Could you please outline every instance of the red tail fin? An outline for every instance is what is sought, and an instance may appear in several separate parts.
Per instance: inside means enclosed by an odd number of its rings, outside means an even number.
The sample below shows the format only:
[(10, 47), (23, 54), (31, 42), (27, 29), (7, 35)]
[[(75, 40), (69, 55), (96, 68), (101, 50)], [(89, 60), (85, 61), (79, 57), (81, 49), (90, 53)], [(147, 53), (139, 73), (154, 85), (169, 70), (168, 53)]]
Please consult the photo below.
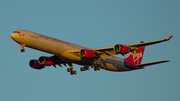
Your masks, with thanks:
[[(146, 47), (143, 47), (139, 48), (131, 53), (128, 57), (124, 59), (125, 63), (125, 66), (136, 68), (135, 67), (136, 64), (140, 64), (141, 62), (144, 51), (144, 48)], [(142, 42), (143, 41), (139, 42), (142, 43)]]

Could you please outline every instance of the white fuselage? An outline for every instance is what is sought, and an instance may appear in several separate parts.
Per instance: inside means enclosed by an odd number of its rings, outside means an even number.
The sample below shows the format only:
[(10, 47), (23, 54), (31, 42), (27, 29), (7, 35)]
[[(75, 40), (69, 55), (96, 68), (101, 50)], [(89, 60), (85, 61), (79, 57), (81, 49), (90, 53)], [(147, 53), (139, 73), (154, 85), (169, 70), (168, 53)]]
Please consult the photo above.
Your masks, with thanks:
[(84, 49), (89, 49), (81, 46), (80, 46), (67, 42), (53, 38), (49, 37), (39, 34), (30, 31), (22, 30), (17, 30), (21, 32), (19, 33), (12, 33), (11, 36), (13, 39), (15, 41), (21, 45), (26, 45), (24, 46), (28, 47), (42, 51), (56, 55), (57, 55), (62, 59), (69, 62), (74, 63), (81, 65), (97, 65), (102, 68), (107, 70), (114, 71), (127, 71), (132, 70), (124, 66), (124, 60), (120, 58), (116, 57), (111, 57), (111, 56), (104, 58), (107, 60), (102, 59), (98, 60), (83, 58), (78, 54), (75, 54), (71, 52), (74, 51)]

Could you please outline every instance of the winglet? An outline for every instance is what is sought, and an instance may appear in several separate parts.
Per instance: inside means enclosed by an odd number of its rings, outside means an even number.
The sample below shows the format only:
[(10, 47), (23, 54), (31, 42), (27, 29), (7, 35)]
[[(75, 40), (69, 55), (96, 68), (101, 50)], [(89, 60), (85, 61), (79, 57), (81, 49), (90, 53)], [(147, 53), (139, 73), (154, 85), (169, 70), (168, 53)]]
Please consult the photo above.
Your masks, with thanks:
[(169, 40), (174, 36), (172, 34), (171, 36), (166, 39)]

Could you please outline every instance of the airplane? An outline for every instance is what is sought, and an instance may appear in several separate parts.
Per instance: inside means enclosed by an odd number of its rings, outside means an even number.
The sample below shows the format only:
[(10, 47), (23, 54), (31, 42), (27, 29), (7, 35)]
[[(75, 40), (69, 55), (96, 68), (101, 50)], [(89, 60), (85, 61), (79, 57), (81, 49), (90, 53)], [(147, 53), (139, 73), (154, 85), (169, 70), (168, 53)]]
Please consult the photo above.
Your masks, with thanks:
[[(78, 74), (77, 73), (77, 72), (73, 67), (73, 63), (84, 66), (80, 68), (80, 71), (85, 71), (90, 69), (90, 65), (96, 71), (103, 69), (111, 71), (121, 72), (122, 71), (130, 71), (135, 70), (142, 69), (146, 66), (167, 62), (170, 62), (167, 60), (153, 62), (145, 63), (140, 64), (143, 56), (145, 46), (147, 46), (151, 45), (170, 40), (173, 36), (173, 35), (165, 39), (158, 40), (154, 41), (146, 42), (141, 41), (140, 43), (123, 45), (124, 44), (115, 44), (115, 45), (111, 47), (99, 48), (88, 48), (77, 45), (64, 41), (49, 37), (44, 35), (29, 31), (25, 30), (15, 30), (14, 32), (10, 34), (11, 38), (16, 42), (22, 47), (21, 52), (25, 52), (25, 47), (33, 48), (34, 49), (52, 54), (51, 58), (47, 56), (42, 56), (37, 59), (33, 59), (29, 61), (29, 65), (33, 68), (39, 70), (43, 69), (46, 66), (52, 66), (56, 67), (56, 65), (58, 65), (62, 68), (62, 64), (66, 66), (69, 65), (69, 69), (68, 67), (67, 70), (72, 75)], [(127, 54), (129, 53), (131, 54), (127, 57), (123, 59), (114, 56), (119, 54), (123, 55)]]

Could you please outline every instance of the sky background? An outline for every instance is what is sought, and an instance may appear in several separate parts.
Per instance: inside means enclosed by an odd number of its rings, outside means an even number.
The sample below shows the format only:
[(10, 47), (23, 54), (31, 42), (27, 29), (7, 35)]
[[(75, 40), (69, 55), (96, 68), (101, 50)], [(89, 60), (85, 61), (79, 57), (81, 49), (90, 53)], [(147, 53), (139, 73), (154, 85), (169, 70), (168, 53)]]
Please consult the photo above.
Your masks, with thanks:
[[(180, 24), (180, 0), (0, 0), (0, 44), (1, 48), (0, 59), (0, 101), (62, 101), (66, 100), (81, 101), (149, 101), (180, 101), (180, 68), (179, 64)], [(43, 70), (36, 70), (29, 67), (29, 61), (32, 59), (37, 59), (41, 56), (52, 56), (49, 54), (25, 47), (26, 51), (24, 54), (20, 52), (21, 47), (11, 39), (10, 34), (15, 30), (28, 30), (76, 44), (90, 48), (110, 47), (116, 44), (129, 44), (138, 43), (141, 41), (150, 41), (162, 39), (169, 37), (170, 35), (174, 35), (171, 41), (165, 42), (151, 46), (146, 47), (142, 62), (143, 63), (162, 60), (170, 60), (171, 62), (146, 67), (145, 69), (127, 72), (113, 72), (104, 70), (96, 71), (96, 72), (92, 69), (84, 72), (80, 72), (80, 65), (74, 65), (74, 69), (77, 70), (77, 75), (71, 76), (67, 71), (67, 66), (55, 68), (53, 66), (44, 68)], [(127, 57), (128, 55), (125, 56), (117, 55), (118, 57), (123, 58)]]

